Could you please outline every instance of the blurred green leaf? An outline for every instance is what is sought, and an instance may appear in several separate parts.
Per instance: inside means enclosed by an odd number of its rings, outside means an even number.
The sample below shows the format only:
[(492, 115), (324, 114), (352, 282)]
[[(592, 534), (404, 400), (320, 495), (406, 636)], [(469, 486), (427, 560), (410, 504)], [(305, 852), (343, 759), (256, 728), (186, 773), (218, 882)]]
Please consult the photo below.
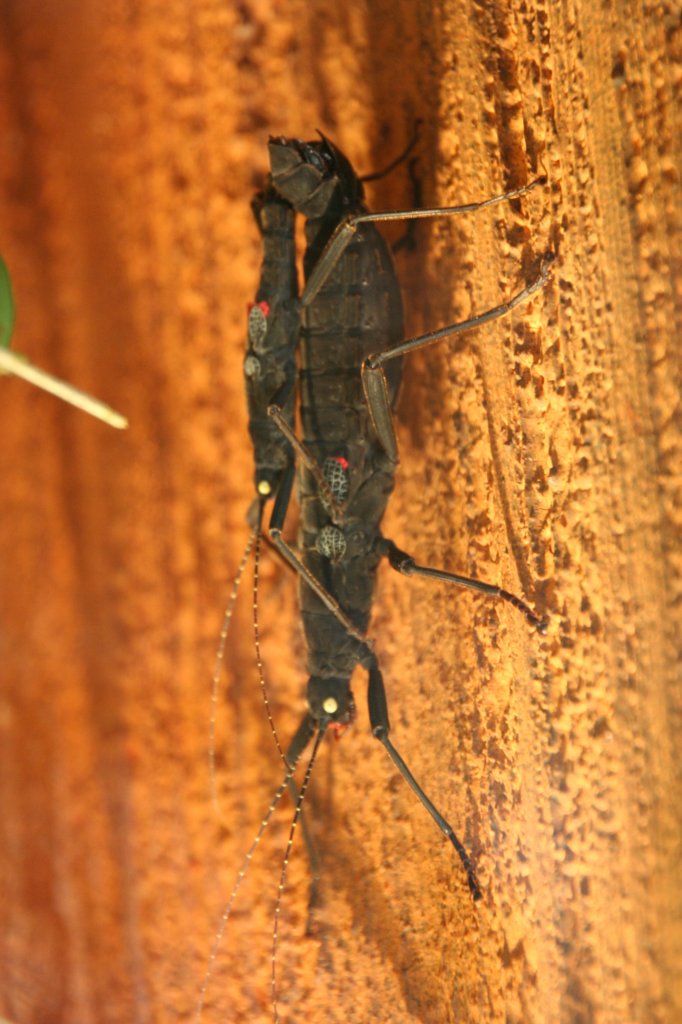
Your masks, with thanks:
[(0, 374), (13, 374), (102, 420), (110, 425), (122, 430), (128, 426), (127, 419), (108, 406), (84, 392), (38, 368), (23, 354), (9, 351), (15, 320), (15, 311), (10, 274), (4, 261), (0, 255)]
[(0, 347), (9, 348), (14, 327), (15, 317), (15, 311), (10, 274), (4, 261), (0, 255)]

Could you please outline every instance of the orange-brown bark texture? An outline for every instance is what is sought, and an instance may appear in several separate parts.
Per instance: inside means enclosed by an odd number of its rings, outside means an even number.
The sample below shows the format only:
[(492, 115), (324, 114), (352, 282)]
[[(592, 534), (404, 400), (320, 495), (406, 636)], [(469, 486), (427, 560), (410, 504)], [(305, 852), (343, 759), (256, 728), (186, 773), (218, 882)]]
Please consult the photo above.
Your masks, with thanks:
[[(422, 121), (415, 160), (367, 188), (373, 209), (422, 205), (472, 202), (547, 174), (547, 187), (475, 215), (424, 223), (397, 259), (411, 335), (488, 309), (532, 279), (544, 251), (557, 253), (548, 285), (511, 316), (408, 357), (397, 419), (401, 460), (384, 532), (423, 563), (478, 575), (524, 595), (551, 623), (543, 638), (509, 605), (381, 569), (371, 631), (386, 679), (394, 742), (470, 850), (484, 893), (474, 906), (458, 859), (370, 734), (362, 670), (354, 678), (359, 720), (339, 743), (324, 740), (306, 801), (321, 862), (318, 906), (307, 930), (309, 866), (298, 833), (282, 902), (277, 959), (279, 1019), (283, 1022), (667, 1024), (682, 1020), (681, 755), (682, 452), (680, 431), (682, 26), (678, 4), (612, 0), (372, 0), (343, 4), (314, 0), (4, 0), (0, 12), (1, 243), (19, 307), (14, 346), (44, 368), (103, 398), (130, 418), (129, 431), (118, 433), (16, 379), (0, 378), (2, 513), (0, 520), (0, 1015), (13, 1024), (156, 1024), (196, 1020), (200, 992), (226, 898), (283, 773), (260, 696), (251, 626), (251, 582), (247, 571), (229, 635), (215, 718), (217, 810), (211, 802), (208, 757), (213, 662), (227, 594), (247, 539), (246, 513), (253, 491), (242, 372), (247, 300), (254, 297), (262, 252), (248, 203), (267, 173), (267, 134), (330, 135), (364, 174), (387, 164)], [(287, 794), (258, 847), (215, 955), (201, 1022), (269, 1022), (273, 909), (293, 810)], [(285, 743), (304, 710), (305, 656), (293, 575), (266, 549), (261, 565), (260, 630), (273, 716)]]

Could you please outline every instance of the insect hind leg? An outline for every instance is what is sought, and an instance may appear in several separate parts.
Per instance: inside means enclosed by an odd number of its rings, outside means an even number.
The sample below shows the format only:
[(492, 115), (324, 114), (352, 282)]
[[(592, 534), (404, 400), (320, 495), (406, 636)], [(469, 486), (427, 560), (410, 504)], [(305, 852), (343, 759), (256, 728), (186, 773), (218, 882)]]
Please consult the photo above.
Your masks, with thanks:
[(543, 257), (539, 272), (532, 282), (503, 303), (473, 317), (403, 341), (379, 353), (370, 355), (362, 364), (362, 381), (366, 399), (374, 427), (380, 442), (391, 461), (398, 463), (398, 451), (388, 385), (383, 367), (387, 362), (447, 337), (475, 328), (505, 315), (529, 298), (545, 284), (548, 279), (550, 266), (554, 258), (552, 254), (548, 253)]
[(504, 600), (523, 614), (530, 625), (534, 627), (539, 633), (544, 634), (547, 628), (547, 620), (537, 615), (521, 598), (497, 585), (475, 578), (431, 567), (423, 566), (416, 563), (413, 557), (400, 550), (392, 541), (382, 538), (383, 551), (393, 569), (406, 576), (417, 575), (452, 583), (458, 586)]

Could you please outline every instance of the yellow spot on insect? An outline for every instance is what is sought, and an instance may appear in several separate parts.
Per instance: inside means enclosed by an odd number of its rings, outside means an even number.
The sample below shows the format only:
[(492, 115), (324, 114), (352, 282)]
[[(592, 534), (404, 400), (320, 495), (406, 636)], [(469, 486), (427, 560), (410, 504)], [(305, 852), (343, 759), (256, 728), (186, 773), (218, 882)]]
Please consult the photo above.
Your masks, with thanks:
[(261, 496), (269, 496), (271, 492), (271, 486), (269, 482), (265, 480), (262, 480), (258, 482), (257, 488), (258, 492)]
[(338, 704), (335, 698), (329, 697), (324, 700), (322, 707), (326, 714), (334, 714), (338, 709)]

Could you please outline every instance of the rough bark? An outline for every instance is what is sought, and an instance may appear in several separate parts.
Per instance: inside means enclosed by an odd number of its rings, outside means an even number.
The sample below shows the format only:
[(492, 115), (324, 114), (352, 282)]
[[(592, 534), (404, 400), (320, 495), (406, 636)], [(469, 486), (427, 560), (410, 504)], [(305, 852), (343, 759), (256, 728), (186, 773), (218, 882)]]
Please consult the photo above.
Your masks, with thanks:
[[(17, 349), (126, 412), (132, 427), (122, 436), (15, 380), (0, 379), (3, 432), (0, 591), (0, 1012), (15, 1024), (191, 1021), (220, 914), (250, 840), (282, 775), (256, 683), (247, 579), (232, 629), (217, 719), (220, 819), (211, 807), (207, 766), (211, 671), (225, 597), (245, 543), (251, 473), (241, 376), (246, 301), (254, 294), (260, 251), (248, 204), (266, 169), (266, 135), (328, 133), (364, 172), (387, 163), (422, 119), (417, 175), (424, 205), (474, 201), (547, 172), (549, 187), (510, 207), (419, 228), (417, 250), (399, 258), (411, 332), (490, 307), (531, 277), (539, 253), (551, 248), (559, 255), (548, 288), (512, 318), (408, 359), (398, 419), (402, 462), (385, 532), (422, 561), (478, 574), (521, 592), (552, 617), (547, 638), (536, 637), (512, 608), (382, 572), (373, 629), (387, 680), (395, 743), (472, 851), (485, 893), (474, 908), (457, 861), (369, 734), (361, 674), (355, 682), (361, 717), (341, 743), (324, 745), (311, 787), (309, 811), (324, 866), (314, 936), (305, 937), (307, 869), (301, 848), (292, 861), (281, 921), (278, 968), (281, 1019), (333, 1022), (672, 1022), (682, 1017), (682, 895), (680, 883), (681, 444), (680, 440), (682, 24), (677, 3), (570, 0), (326, 3), (321, 0), (120, 0), (114, 3), (5, 0), (0, 13), (1, 236), (18, 303)], [(203, 1021), (268, 1021), (272, 912), (292, 808), (287, 800), (257, 852), (217, 956)], [(261, 629), (276, 722), (286, 740), (302, 712), (303, 653), (292, 577), (266, 553), (262, 564)], [(374, 208), (409, 206), (414, 190), (404, 167), (370, 189)]]

